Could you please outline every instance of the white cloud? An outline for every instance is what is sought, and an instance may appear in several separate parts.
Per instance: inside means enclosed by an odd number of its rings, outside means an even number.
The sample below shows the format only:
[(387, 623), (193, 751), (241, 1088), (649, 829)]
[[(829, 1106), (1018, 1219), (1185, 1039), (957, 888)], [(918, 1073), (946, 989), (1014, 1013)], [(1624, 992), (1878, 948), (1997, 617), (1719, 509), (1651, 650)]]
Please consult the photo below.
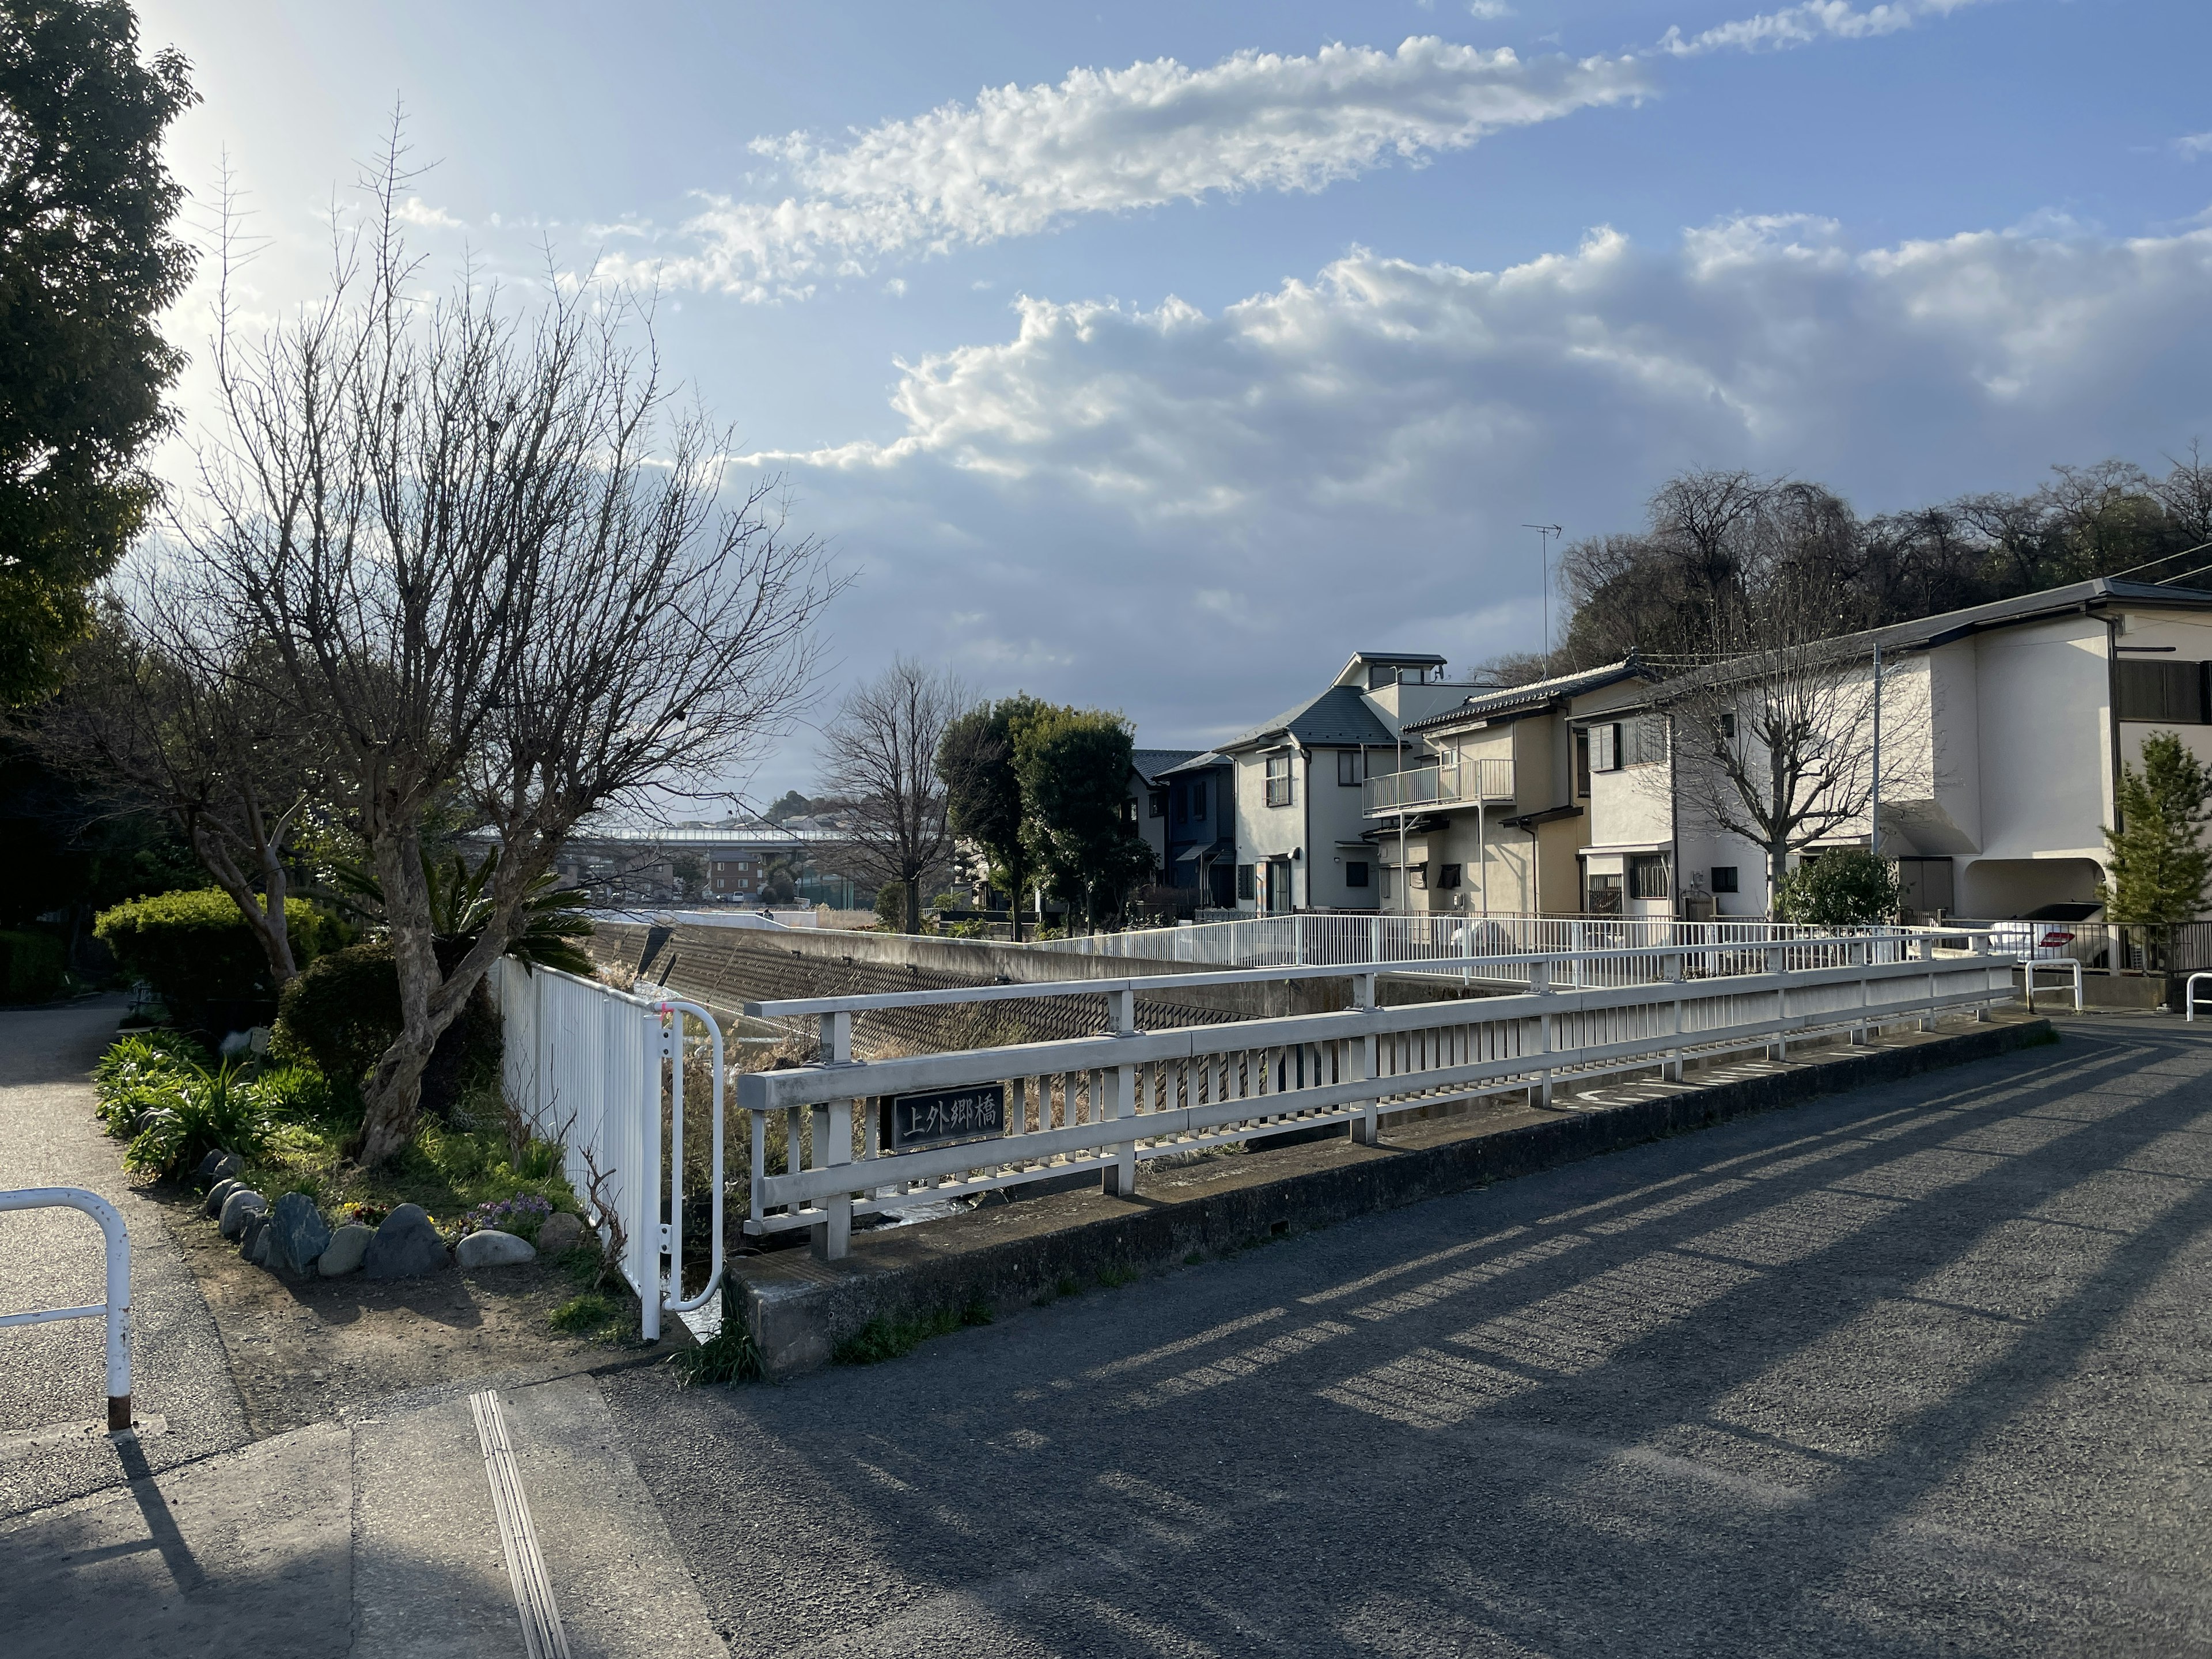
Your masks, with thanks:
[(423, 228), (448, 229), (465, 228), (465, 222), (440, 207), (424, 203), (419, 197), (408, 197), (395, 209), (395, 216), (406, 225)]
[(1784, 50), (1830, 39), (1864, 40), (1910, 29), (1923, 18), (1946, 16), (1980, 0), (1890, 0), (1860, 9), (1845, 0), (1810, 0), (1806, 3), (1721, 24), (1686, 37), (1678, 27), (1671, 27), (1655, 50), (1668, 56), (1691, 57), (1718, 51), (1758, 52)]
[(821, 278), (857, 274), (881, 255), (932, 252), (1046, 231), (1079, 214), (1125, 211), (1241, 191), (1314, 191), (1385, 164), (1466, 147), (1501, 129), (1551, 120), (1586, 107), (1636, 100), (1651, 89), (1647, 69), (1632, 58), (1534, 59), (1415, 36), (1392, 51), (1334, 45), (1306, 58), (1244, 51), (1202, 70), (1165, 58), (1118, 70), (1076, 70), (1057, 84), (999, 88), (911, 119), (889, 121), (829, 145), (801, 133), (755, 142), (755, 149), (782, 164), (799, 189), (775, 204), (717, 198), (680, 231), (689, 252), (628, 263), (629, 273), (759, 299), (803, 293)]
[[(1563, 522), (1571, 537), (1632, 526), (1651, 487), (1688, 465), (1745, 465), (1831, 483), (1869, 512), (1978, 489), (2031, 485), (2044, 463), (2124, 453), (2149, 462), (2212, 422), (2212, 230), (2135, 240), (1986, 232), (1861, 249), (1831, 220), (1778, 215), (1728, 220), (1653, 247), (1601, 228), (1575, 248), (1494, 272), (1397, 260), (1364, 250), (1211, 315), (1174, 298), (1148, 307), (1024, 297), (1014, 334), (906, 364), (892, 400), (900, 429), (881, 440), (749, 459), (787, 471), (807, 510), (865, 569), (836, 625), (843, 651), (863, 662), (902, 641), (975, 666), (977, 681), (1126, 708), (1155, 742), (1264, 717), (1368, 639), (1473, 657), (1532, 640), (1536, 562), (1522, 521)], [(1065, 662), (1006, 642), (1048, 642)]]
[(1470, 15), (1480, 21), (1491, 21), (1504, 20), (1516, 15), (1516, 9), (1503, 0), (1467, 0), (1467, 9)]
[(2199, 157), (2212, 154), (2212, 132), (2181, 136), (2172, 141), (2173, 149), (2186, 159), (2193, 161)]

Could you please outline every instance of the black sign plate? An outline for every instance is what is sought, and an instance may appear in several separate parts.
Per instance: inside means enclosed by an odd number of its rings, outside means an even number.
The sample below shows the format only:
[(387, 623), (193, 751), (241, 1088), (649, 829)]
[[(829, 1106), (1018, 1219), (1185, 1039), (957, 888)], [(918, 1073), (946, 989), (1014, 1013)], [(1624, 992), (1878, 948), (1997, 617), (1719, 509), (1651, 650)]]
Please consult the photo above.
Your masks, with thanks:
[(881, 1144), (887, 1152), (898, 1152), (1002, 1135), (1006, 1131), (1004, 1084), (994, 1083), (946, 1091), (888, 1097), (884, 1100)]

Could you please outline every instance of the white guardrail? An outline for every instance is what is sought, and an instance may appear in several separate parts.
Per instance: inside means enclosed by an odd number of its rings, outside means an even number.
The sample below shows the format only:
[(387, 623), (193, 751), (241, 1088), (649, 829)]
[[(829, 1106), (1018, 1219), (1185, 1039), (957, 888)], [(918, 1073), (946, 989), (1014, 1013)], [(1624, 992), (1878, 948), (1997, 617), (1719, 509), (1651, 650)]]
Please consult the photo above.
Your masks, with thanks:
[(106, 1298), (103, 1304), (0, 1315), (0, 1328), (98, 1317), (106, 1320), (106, 1361), (108, 1431), (116, 1434), (132, 1428), (130, 1311), (130, 1243), (121, 1215), (109, 1200), (83, 1188), (44, 1188), (0, 1192), (0, 1213), (50, 1207), (74, 1208), (93, 1218), (102, 1231), (105, 1252)]
[[(1969, 934), (1966, 951), (1945, 951), (1930, 936), (1892, 934), (1767, 941), (1492, 957), (1485, 976), (1517, 979), (1503, 994), (1384, 1007), (1376, 1002), (1379, 974), (1463, 973), (1464, 957), (748, 1003), (751, 1016), (820, 1018), (823, 1064), (740, 1076), (737, 1103), (750, 1116), (750, 1235), (806, 1227), (826, 1257), (844, 1255), (854, 1217), (1095, 1170), (1109, 1193), (1131, 1194), (1139, 1162), (1302, 1129), (1349, 1122), (1353, 1138), (1372, 1145), (1381, 1115), (1521, 1089), (1547, 1105), (1555, 1083), (1652, 1066), (1679, 1080), (1684, 1061), (1760, 1048), (1778, 1057), (1790, 1041), (1847, 1032), (1859, 1042), (1883, 1025), (1914, 1021), (1930, 1030), (1941, 1013), (2010, 1000), (2017, 958), (1990, 954)], [(858, 1062), (851, 1057), (854, 1014), (890, 1008), (1103, 994), (1113, 1018), (1110, 1035)], [(1133, 1025), (1137, 994), (1304, 978), (1351, 977), (1353, 1006), (1340, 1012), (1143, 1032)], [(782, 1114), (781, 1170), (769, 1168), (775, 1115)]]
[(1774, 942), (1834, 944), (1844, 939), (1914, 940), (1925, 931), (1885, 926), (1844, 930), (1757, 920), (1692, 922), (1662, 917), (1577, 918), (1522, 915), (1362, 915), (1299, 913), (1038, 941), (1038, 948), (1093, 956), (1244, 967), (1460, 961), (1541, 953), (1579, 955), (1600, 951), (1757, 951)]
[[(592, 981), (502, 957), (491, 979), (503, 1026), (502, 1079), (508, 1099), (526, 1114), (540, 1138), (562, 1143), (568, 1182), (586, 1201), (604, 1243), (620, 1245), (620, 1270), (641, 1297), (642, 1336), (657, 1341), (664, 1313), (682, 1314), (714, 1304), (723, 1272), (724, 1059), (721, 1029), (708, 1011), (690, 1002), (633, 996)], [(682, 1025), (687, 1017), (705, 1026), (711, 1048), (713, 1232), (707, 1285), (690, 1298), (682, 1297), (684, 1107)], [(665, 1203), (659, 1199), (664, 1164), (667, 1181)]]

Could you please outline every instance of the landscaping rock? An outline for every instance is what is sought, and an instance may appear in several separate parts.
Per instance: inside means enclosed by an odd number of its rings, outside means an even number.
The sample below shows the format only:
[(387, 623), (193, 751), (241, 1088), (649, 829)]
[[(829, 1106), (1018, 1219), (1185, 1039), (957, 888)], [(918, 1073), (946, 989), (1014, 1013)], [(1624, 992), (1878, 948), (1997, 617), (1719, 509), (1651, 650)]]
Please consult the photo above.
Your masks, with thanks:
[(220, 1214), (220, 1231), (224, 1238), (240, 1237), (244, 1232), (249, 1218), (267, 1212), (267, 1201), (261, 1194), (249, 1188), (239, 1188), (228, 1194)]
[(447, 1250), (425, 1212), (417, 1205), (404, 1204), (395, 1207), (377, 1230), (365, 1253), (364, 1266), (368, 1277), (377, 1279), (418, 1277), (446, 1266)]
[(537, 1249), (539, 1254), (550, 1257), (556, 1257), (576, 1247), (585, 1237), (585, 1227), (580, 1218), (570, 1212), (562, 1212), (551, 1215), (541, 1224), (537, 1241)]
[(312, 1197), (295, 1192), (281, 1196), (275, 1207), (271, 1226), (271, 1265), (293, 1274), (309, 1273), (331, 1239), (331, 1230), (321, 1216)]
[(362, 1267), (369, 1244), (375, 1235), (375, 1230), (358, 1223), (341, 1226), (331, 1236), (331, 1240), (318, 1259), (319, 1272), (324, 1277), (336, 1277), (356, 1271)]
[(218, 1148), (209, 1152), (201, 1163), (196, 1173), (196, 1183), (203, 1187), (209, 1187), (224, 1179), (239, 1176), (243, 1170), (243, 1158), (238, 1153)]
[(244, 1255), (246, 1260), (253, 1265), (269, 1267), (273, 1266), (275, 1228), (272, 1218), (264, 1218), (252, 1227)]
[(534, 1260), (538, 1252), (526, 1239), (496, 1230), (484, 1230), (466, 1236), (457, 1243), (454, 1253), (458, 1266), (465, 1269), (519, 1264)]
[(244, 1182), (234, 1176), (219, 1181), (208, 1194), (204, 1205), (204, 1212), (208, 1217), (220, 1218), (224, 1203), (231, 1193), (241, 1189)]
[(260, 1260), (259, 1254), (270, 1220), (265, 1211), (252, 1212), (246, 1218), (242, 1233), (240, 1251), (241, 1258), (250, 1261)]

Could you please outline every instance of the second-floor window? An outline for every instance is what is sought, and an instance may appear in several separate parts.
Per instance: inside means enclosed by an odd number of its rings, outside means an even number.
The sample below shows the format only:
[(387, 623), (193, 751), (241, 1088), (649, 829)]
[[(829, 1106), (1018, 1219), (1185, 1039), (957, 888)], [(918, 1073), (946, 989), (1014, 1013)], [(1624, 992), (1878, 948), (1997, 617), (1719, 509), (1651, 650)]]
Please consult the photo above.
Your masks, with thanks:
[(1293, 805), (1294, 787), (1291, 756), (1285, 754), (1268, 757), (1266, 763), (1265, 792), (1266, 804), (1271, 807)]
[(2122, 660), (2116, 664), (2116, 714), (2120, 720), (2181, 724), (2208, 724), (2204, 664), (2185, 660), (2148, 661)]
[(1204, 823), (1207, 816), (1207, 785), (1202, 778), (1190, 781), (1188, 790), (1188, 817), (1192, 822)]
[(1338, 750), (1338, 782), (1340, 787), (1358, 787), (1363, 781), (1363, 751), (1353, 750)]
[(1664, 899), (1669, 896), (1669, 887), (1668, 862), (1664, 855), (1634, 855), (1629, 860), (1630, 896), (1637, 899)]

